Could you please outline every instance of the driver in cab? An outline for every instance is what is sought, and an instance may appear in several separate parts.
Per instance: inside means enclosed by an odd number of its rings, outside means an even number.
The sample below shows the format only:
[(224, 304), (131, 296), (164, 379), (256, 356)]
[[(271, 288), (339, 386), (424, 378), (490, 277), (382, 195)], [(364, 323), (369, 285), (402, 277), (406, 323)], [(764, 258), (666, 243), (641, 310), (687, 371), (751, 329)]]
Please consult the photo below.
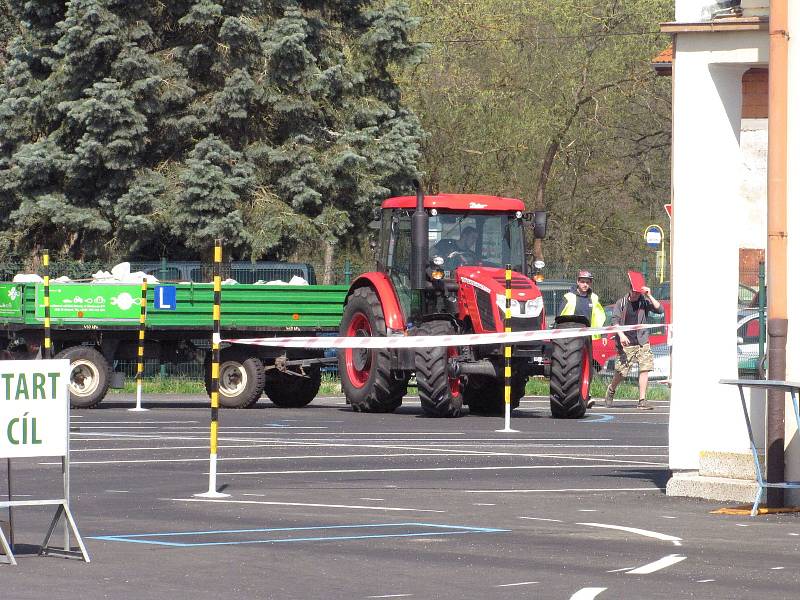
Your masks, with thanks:
[(475, 246), (478, 236), (477, 230), (471, 226), (467, 226), (462, 231), (459, 239), (455, 241), (451, 250), (446, 256), (446, 258), (457, 263), (465, 264), (470, 260), (475, 259)]

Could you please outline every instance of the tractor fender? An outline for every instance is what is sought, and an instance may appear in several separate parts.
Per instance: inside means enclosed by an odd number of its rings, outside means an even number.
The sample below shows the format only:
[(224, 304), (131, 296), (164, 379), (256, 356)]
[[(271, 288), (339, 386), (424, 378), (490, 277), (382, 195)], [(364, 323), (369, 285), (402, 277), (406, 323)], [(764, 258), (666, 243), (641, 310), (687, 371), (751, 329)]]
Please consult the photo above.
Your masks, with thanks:
[(369, 287), (374, 290), (381, 304), (387, 328), (394, 330), (404, 330), (406, 326), (404, 315), (398, 299), (392, 282), (386, 274), (378, 272), (371, 272), (363, 274), (356, 279), (351, 285), (345, 300), (345, 304), (354, 290), (363, 287)]

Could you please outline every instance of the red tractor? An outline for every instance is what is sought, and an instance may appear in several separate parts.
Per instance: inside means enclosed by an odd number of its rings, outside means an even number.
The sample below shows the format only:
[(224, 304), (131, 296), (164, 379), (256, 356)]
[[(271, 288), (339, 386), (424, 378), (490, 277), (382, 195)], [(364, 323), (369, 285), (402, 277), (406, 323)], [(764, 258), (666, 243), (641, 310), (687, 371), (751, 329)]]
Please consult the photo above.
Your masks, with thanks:
[[(505, 264), (512, 264), (511, 331), (546, 330), (543, 299), (535, 283), (526, 275), (525, 229), (532, 225), (534, 238), (545, 237), (546, 213), (526, 213), (522, 200), (492, 196), (456, 194), (423, 195), (416, 181), (417, 196), (388, 198), (382, 205), (376, 271), (360, 275), (352, 284), (346, 300), (340, 330), (342, 336), (444, 335), (503, 332), (505, 308)], [(353, 410), (368, 412), (392, 412), (401, 405), (410, 377), (415, 374), (422, 410), (431, 417), (458, 417), (467, 405), (473, 413), (500, 413), (504, 405), (504, 359), (499, 344), (408, 349), (347, 349), (339, 351), (339, 369), (343, 390)], [(556, 418), (580, 418), (585, 414), (591, 374), (591, 347), (586, 338), (572, 338), (561, 341), (536, 341), (512, 346), (511, 408), (518, 407), (529, 375), (551, 375), (551, 412)], [(567, 322), (558, 327), (586, 325)]]

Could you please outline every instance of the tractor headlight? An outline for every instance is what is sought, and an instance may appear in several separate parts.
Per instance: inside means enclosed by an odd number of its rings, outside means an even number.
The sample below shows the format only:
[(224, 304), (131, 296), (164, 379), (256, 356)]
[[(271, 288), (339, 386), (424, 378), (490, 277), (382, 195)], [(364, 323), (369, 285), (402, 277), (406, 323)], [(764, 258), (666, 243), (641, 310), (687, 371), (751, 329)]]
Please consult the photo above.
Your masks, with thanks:
[(543, 309), (543, 299), (540, 295), (540, 297), (527, 301), (526, 306), (526, 316), (536, 317), (540, 315)]
[[(505, 315), (506, 305), (506, 300), (505, 295), (497, 294), (496, 299), (497, 306), (499, 307), (501, 316)], [(518, 315), (520, 311), (520, 303), (515, 299), (511, 299), (510, 306), (511, 311), (513, 315)]]

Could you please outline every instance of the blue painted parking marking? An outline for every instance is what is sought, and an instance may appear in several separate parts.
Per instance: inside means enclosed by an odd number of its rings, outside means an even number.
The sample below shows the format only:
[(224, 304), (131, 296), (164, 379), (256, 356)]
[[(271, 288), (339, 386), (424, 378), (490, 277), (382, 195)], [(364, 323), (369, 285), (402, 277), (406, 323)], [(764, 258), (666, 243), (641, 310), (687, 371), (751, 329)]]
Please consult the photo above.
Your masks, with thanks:
[(578, 422), (585, 423), (599, 423), (608, 422), (613, 420), (616, 418), (612, 415), (598, 415), (593, 418), (584, 418)]
[[(94, 536), (88, 539), (177, 547), (195, 547), (229, 545), (352, 540), (386, 538), (403, 538), (485, 533), (503, 533), (512, 531), (507, 529), (473, 527), (430, 523), (386, 523), (384, 524), (372, 524), (275, 528), (182, 532), (174, 532)], [(250, 534), (311, 531), (358, 530), (387, 528), (392, 528), (410, 531), (347, 535), (327, 535), (292, 537), (267, 537), (267, 539), (252, 539), (240, 540), (224, 539), (216, 541), (192, 542), (169, 541), (160, 538), (170, 538), (194, 536), (230, 536)]]

